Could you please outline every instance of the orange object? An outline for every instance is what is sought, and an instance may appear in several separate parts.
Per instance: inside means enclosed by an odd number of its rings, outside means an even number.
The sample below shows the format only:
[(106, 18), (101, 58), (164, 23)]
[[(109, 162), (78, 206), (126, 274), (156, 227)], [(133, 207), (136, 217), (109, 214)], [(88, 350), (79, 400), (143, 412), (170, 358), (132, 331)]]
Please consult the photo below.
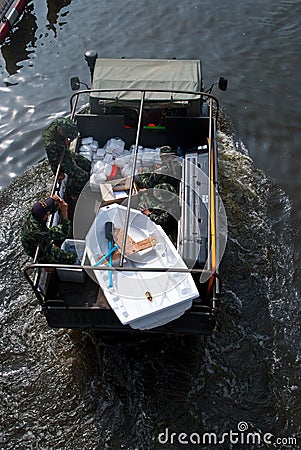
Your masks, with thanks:
[(117, 173), (118, 169), (116, 165), (112, 165), (112, 169), (111, 173), (108, 177), (108, 179), (112, 179), (115, 178), (115, 177)]

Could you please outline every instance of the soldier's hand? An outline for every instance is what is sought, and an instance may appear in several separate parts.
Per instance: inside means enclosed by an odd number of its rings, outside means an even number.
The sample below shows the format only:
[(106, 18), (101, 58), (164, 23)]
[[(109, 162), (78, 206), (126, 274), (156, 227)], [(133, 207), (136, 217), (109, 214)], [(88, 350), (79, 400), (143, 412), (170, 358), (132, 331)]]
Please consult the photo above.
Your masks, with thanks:
[(67, 202), (66, 202), (62, 199), (60, 199), (58, 205), (58, 207), (61, 213), (62, 218), (66, 219), (67, 217), (68, 219), (68, 206)]
[(52, 199), (56, 201), (57, 202), (61, 201), (62, 199), (56, 194), (55, 193), (52, 197)]

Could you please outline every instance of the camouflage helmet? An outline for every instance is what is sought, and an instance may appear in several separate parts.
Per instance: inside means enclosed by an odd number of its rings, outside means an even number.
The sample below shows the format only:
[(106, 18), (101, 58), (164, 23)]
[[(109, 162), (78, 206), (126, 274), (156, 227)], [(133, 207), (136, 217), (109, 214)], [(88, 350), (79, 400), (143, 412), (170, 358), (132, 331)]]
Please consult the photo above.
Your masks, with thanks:
[(177, 195), (176, 189), (169, 183), (159, 183), (154, 187), (153, 192), (154, 197), (161, 202), (171, 202), (173, 199), (175, 195)]
[(170, 146), (162, 146), (160, 149), (160, 155), (165, 154), (173, 154), (175, 153)]
[(74, 122), (67, 118), (60, 118), (56, 120), (56, 126), (59, 130), (61, 135), (65, 137), (66, 138), (75, 139), (78, 133), (78, 129), (76, 124)]

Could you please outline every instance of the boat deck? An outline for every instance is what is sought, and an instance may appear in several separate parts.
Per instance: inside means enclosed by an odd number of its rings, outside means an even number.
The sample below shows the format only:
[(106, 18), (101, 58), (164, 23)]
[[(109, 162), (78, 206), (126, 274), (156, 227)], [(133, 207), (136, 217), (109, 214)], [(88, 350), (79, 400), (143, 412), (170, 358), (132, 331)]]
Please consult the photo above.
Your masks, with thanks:
[(83, 283), (76, 283), (68, 281), (60, 281), (56, 284), (57, 288), (56, 297), (63, 300), (66, 306), (80, 306), (91, 307), (96, 305), (99, 295), (100, 288), (88, 275)]
[[(56, 328), (71, 328), (118, 331), (141, 330), (169, 333), (210, 334), (215, 326), (219, 291), (219, 277), (214, 275), (216, 268), (216, 225), (212, 221), (209, 235), (208, 207), (213, 213), (216, 209), (215, 196), (217, 147), (215, 129), (218, 112), (218, 102), (214, 97), (201, 91), (193, 92), (180, 91), (180, 94), (195, 95), (199, 97), (190, 103), (190, 96), (179, 102), (174, 100), (174, 90), (162, 91), (159, 85), (159, 102), (154, 103), (145, 101), (157, 89), (126, 89), (138, 102), (126, 104), (116, 102), (116, 88), (109, 96), (111, 100), (91, 102), (96, 91), (102, 98), (104, 89), (94, 89), (73, 94), (70, 101), (71, 116), (77, 123), (80, 139), (76, 139), (72, 149), (92, 162), (90, 183), (85, 186), (77, 199), (70, 195), (68, 177), (61, 184), (56, 177), (52, 192), (57, 192), (69, 203), (68, 214), (73, 224), (71, 236), (63, 244), (63, 249), (77, 249), (78, 262), (75, 266), (34, 264), (25, 268), (24, 274), (34, 288), (49, 326)], [(140, 269), (138, 257), (138, 279), (144, 283), (137, 284), (135, 278), (123, 274), (127, 271), (136, 272), (136, 265), (113, 272), (113, 286), (121, 287), (121, 295), (112, 297), (112, 283), (106, 269), (94, 267), (107, 251), (109, 244), (105, 224), (110, 223), (124, 231), (124, 236), (130, 235), (134, 244), (146, 241), (143, 231), (140, 235), (136, 230), (150, 230), (144, 221), (150, 220), (136, 209), (143, 208), (145, 212), (149, 207), (155, 211), (163, 209), (174, 219), (174, 223), (162, 220), (162, 226), (155, 230), (166, 236), (164, 243), (159, 240), (156, 258), (160, 259), (162, 270), (155, 265)], [(154, 171), (177, 190), (177, 203), (165, 202), (157, 195), (149, 199), (150, 192), (144, 192), (143, 182), (139, 184), (139, 175)], [(143, 276), (142, 271), (171, 272), (164, 284), (156, 284), (152, 276)], [(77, 111), (78, 94), (90, 95), (90, 107)], [(179, 277), (189, 271), (190, 285), (180, 285), (182, 279), (176, 283), (172, 271)], [(173, 150), (172, 154), (161, 159), (161, 148), (167, 146)], [(184, 267), (176, 267), (174, 271), (168, 269), (174, 260), (183, 261)], [(35, 281), (27, 274), (34, 268), (39, 269)], [(55, 213), (52, 218), (54, 227), (59, 221), (59, 214)], [(149, 260), (143, 259), (144, 264), (152, 263), (155, 255), (148, 255)], [(124, 254), (126, 240), (118, 244)], [(147, 300), (149, 291), (154, 300), (151, 305)], [(129, 224), (135, 230), (134, 237), (129, 232)], [(209, 97), (210, 101), (208, 109), (203, 106)], [(132, 223), (137, 216), (137, 225)], [(213, 110), (213, 101), (217, 108)]]

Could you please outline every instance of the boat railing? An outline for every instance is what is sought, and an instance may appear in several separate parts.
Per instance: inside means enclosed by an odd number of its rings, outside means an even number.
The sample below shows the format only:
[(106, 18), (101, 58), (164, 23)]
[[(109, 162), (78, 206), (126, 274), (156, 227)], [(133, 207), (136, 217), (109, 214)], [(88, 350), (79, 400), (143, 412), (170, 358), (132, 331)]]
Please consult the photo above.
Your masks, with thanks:
[[(87, 89), (78, 91), (70, 97), (70, 104), (71, 118), (73, 118), (76, 112), (78, 101), (80, 96), (85, 95), (89, 95), (96, 93), (121, 92), (136, 92), (141, 94), (145, 98), (147, 93), (171, 93), (171, 101), (177, 103), (185, 101), (173, 99), (172, 95), (179, 94), (184, 94), (199, 97), (201, 100), (206, 101), (211, 98), (215, 104), (216, 108), (215, 112), (217, 120), (218, 116), (219, 108), (219, 103), (217, 98), (211, 94), (201, 91), (179, 90), (152, 89), (126, 88), (116, 88), (112, 89)], [(161, 101), (157, 100), (150, 100), (151, 104), (161, 103)], [(127, 103), (127, 101), (130, 106), (131, 100), (122, 100), (123, 104)], [(109, 100), (105, 98), (101, 100)]]
[[(217, 230), (217, 197), (216, 192), (217, 176), (216, 141), (214, 133), (213, 135), (212, 122), (212, 113), (213, 109), (212, 102), (212, 97), (209, 100), (209, 129), (208, 138), (209, 160), (209, 203), (208, 226), (208, 260), (207, 269), (215, 273), (218, 271), (218, 253)], [(219, 287), (214, 282), (215, 278), (211, 276), (208, 286), (208, 295), (212, 293), (213, 301), (213, 308), (215, 308), (216, 295), (219, 293)]]
[[(100, 265), (94, 266), (83, 264), (84, 265), (49, 263), (38, 263), (35, 262), (28, 264), (24, 267), (23, 272), (25, 278), (28, 282), (39, 301), (41, 305), (44, 305), (46, 300), (46, 293), (40, 284), (40, 279), (43, 270), (47, 276), (57, 269), (81, 270), (85, 270), (87, 273), (95, 271), (129, 272), (133, 272), (138, 273), (138, 272), (171, 273), (183, 273), (205, 275), (209, 277), (215, 276), (219, 277), (219, 275), (205, 269), (192, 268), (166, 267), (133, 267)], [(33, 271), (34, 277), (32, 274)]]

